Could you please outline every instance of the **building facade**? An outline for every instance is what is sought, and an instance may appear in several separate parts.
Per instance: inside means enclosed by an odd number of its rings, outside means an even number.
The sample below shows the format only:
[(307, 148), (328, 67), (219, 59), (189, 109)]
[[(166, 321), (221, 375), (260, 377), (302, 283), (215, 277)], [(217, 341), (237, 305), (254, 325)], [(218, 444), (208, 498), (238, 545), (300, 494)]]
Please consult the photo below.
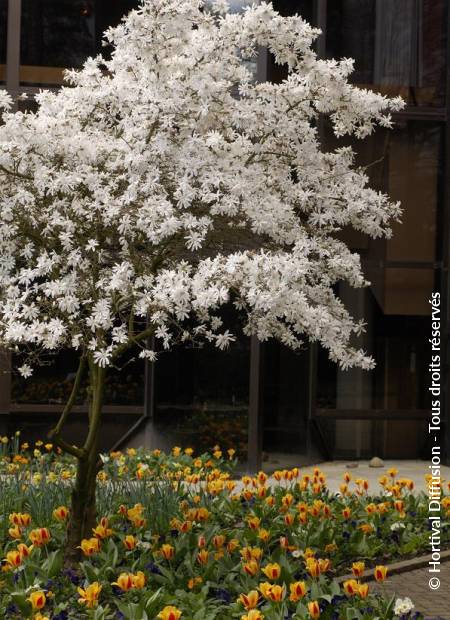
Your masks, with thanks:
[[(446, 0), (277, 0), (272, 3), (283, 15), (299, 13), (322, 30), (316, 49), (322, 57), (355, 58), (354, 84), (390, 95), (402, 95), (408, 106), (396, 116), (394, 130), (381, 131), (356, 146), (359, 164), (366, 166), (373, 185), (403, 203), (403, 223), (395, 226), (392, 240), (374, 240), (347, 230), (341, 235), (360, 255), (371, 286), (363, 291), (340, 286), (339, 294), (354, 316), (366, 318), (367, 328), (359, 343), (373, 355), (378, 365), (374, 371), (340, 371), (316, 345), (296, 354), (276, 342), (262, 343), (241, 336), (227, 353), (208, 348), (180, 348), (162, 355), (154, 366), (130, 358), (109, 374), (102, 449), (143, 442), (151, 446), (190, 445), (199, 450), (218, 442), (225, 447), (236, 446), (251, 470), (260, 467), (261, 461), (301, 463), (323, 457), (361, 458), (376, 454), (389, 458), (428, 457), (428, 422), (430, 415), (430, 297), (433, 290), (441, 292), (441, 388), (442, 450), (450, 454), (450, 422), (448, 333), (450, 320), (449, 290), (450, 164), (448, 4)], [(0, 86), (15, 95), (25, 93), (29, 96), (18, 104), (23, 111), (35, 108), (34, 96), (42, 87), (59, 88), (65, 67), (80, 67), (87, 56), (110, 52), (100, 44), (102, 32), (139, 4), (137, 0), (0, 0)], [(0, 410), (4, 426), (23, 429), (30, 438), (43, 434), (61, 410), (73, 379), (75, 360), (68, 352), (42, 366), (31, 381), (25, 382), (9, 372), (10, 360), (7, 354), (0, 355)], [(287, 73), (263, 50), (254, 68), (256, 79), (282, 80)], [(70, 432), (74, 438), (82, 434), (87, 409), (82, 397), (72, 418)], [(325, 150), (340, 145), (324, 123), (319, 126)], [(231, 0), (231, 10), (243, 10), (246, 0)], [(229, 324), (237, 323), (230, 310)]]

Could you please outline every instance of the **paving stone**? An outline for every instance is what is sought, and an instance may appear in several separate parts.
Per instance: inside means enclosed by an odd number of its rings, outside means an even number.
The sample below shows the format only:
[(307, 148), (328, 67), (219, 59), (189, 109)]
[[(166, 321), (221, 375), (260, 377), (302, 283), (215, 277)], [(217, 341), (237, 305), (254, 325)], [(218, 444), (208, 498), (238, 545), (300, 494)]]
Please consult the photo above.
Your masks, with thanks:
[(409, 597), (415, 605), (415, 611), (420, 611), (429, 619), (441, 618), (444, 620), (450, 620), (450, 562), (441, 563), (441, 572), (438, 576), (441, 584), (439, 590), (432, 590), (429, 585), (429, 580), (432, 575), (428, 573), (427, 567), (412, 571), (391, 576), (384, 584), (370, 584), (371, 590), (381, 592), (388, 596), (394, 595), (401, 598)]

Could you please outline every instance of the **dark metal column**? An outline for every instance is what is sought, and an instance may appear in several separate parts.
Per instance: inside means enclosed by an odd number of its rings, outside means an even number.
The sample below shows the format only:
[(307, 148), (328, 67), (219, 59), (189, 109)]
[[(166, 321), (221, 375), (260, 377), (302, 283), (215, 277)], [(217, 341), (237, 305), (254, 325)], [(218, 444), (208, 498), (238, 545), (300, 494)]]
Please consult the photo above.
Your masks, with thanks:
[(10, 361), (10, 356), (8, 352), (0, 350), (0, 435), (4, 435), (8, 433), (8, 426), (11, 402), (11, 384)]
[(262, 352), (260, 343), (256, 336), (252, 336), (250, 346), (250, 371), (249, 394), (249, 413), (248, 436), (248, 469), (250, 473), (256, 473), (261, 469), (262, 459), (263, 429), (263, 423), (261, 391), (261, 372), (262, 368), (261, 361)]
[[(19, 93), (20, 41), (21, 7), (21, 0), (8, 0), (7, 43), (6, 74), (6, 87), (8, 91), (15, 99)], [(0, 433), (5, 434), (7, 430), (11, 401), (11, 363), (10, 354), (6, 351), (0, 349)]]
[(441, 412), (443, 449), (446, 464), (450, 465), (450, 110), (449, 106), (450, 96), (450, 14), (447, 14), (447, 55), (446, 78), (446, 118), (444, 142), (444, 192), (443, 199), (442, 236), (441, 256), (442, 262), (440, 285), (442, 307), (442, 327), (441, 368), (442, 375), (441, 392)]
[(317, 41), (316, 47), (316, 51), (317, 55), (321, 58), (325, 58), (326, 54), (326, 33), (327, 11), (327, 0), (315, 0), (314, 5), (314, 26), (320, 28), (322, 32)]
[(21, 25), (21, 0), (8, 0), (7, 44), (6, 87), (8, 91), (14, 98), (18, 96), (20, 85), (20, 78), (19, 74), (20, 66), (20, 47)]
[[(263, 417), (261, 397), (262, 372), (261, 361), (262, 352), (260, 343), (256, 336), (252, 336), (250, 343), (250, 366), (249, 389), (249, 410), (248, 433), (248, 469), (250, 473), (256, 473), (261, 469), (262, 461), (263, 435)], [(256, 78), (257, 82), (265, 82), (268, 78), (268, 50), (261, 47), (258, 52)]]

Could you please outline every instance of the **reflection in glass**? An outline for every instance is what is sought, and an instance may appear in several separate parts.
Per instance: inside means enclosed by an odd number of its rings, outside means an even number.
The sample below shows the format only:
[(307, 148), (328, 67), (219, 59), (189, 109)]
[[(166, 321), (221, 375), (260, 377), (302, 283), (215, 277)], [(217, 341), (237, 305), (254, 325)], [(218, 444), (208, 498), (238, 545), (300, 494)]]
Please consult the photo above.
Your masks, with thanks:
[(245, 456), (247, 448), (248, 410), (249, 394), (249, 339), (241, 335), (226, 351), (221, 351), (209, 344), (199, 347), (179, 346), (168, 352), (161, 352), (155, 366), (155, 412), (154, 419), (156, 431), (162, 436), (168, 436), (167, 445), (191, 446), (198, 452), (210, 449), (218, 442), (222, 449), (235, 448), (241, 458)]
[(95, 54), (95, 27), (93, 2), (85, 0), (22, 0), (22, 9), (21, 64), (28, 66), (53, 67), (80, 67), (87, 56)]
[(433, 262), (435, 258), (436, 216), (439, 186), (441, 139), (441, 126), (436, 123), (422, 122), (409, 122), (402, 125), (397, 123), (392, 136), (389, 152), (388, 177), (389, 177), (387, 190), (392, 199), (401, 201), (404, 209), (402, 223), (393, 225), (393, 237), (387, 244), (387, 260), (426, 261)]
[[(361, 249), (368, 278), (373, 283), (372, 290), (385, 314), (407, 314), (418, 315), (427, 314), (426, 304), (433, 282), (433, 264), (436, 258), (437, 217), (443, 172), (442, 151), (442, 128), (438, 123), (419, 121), (397, 121), (393, 130), (379, 131), (363, 142), (350, 142), (358, 153), (357, 161), (358, 165), (366, 166), (371, 187), (388, 193), (392, 200), (401, 202), (403, 211), (401, 223), (392, 223), (393, 235), (389, 240), (368, 240), (367, 244), (352, 245)], [(331, 149), (343, 144), (328, 133), (327, 146)]]
[(306, 349), (295, 353), (287, 347), (275, 341), (270, 341), (262, 345), (263, 352), (262, 395), (264, 418), (263, 451), (273, 463), (279, 458), (285, 459), (287, 454), (291, 454), (298, 459), (298, 455), (305, 454), (307, 439), (308, 376), (309, 353)]
[(444, 102), (445, 84), (445, 50), (446, 2), (442, 0), (403, 0), (399, 3), (388, 0), (334, 0), (328, 3), (326, 42), (328, 57), (355, 59), (355, 70), (352, 79), (355, 83), (372, 86), (377, 90), (389, 94), (401, 94), (410, 105), (442, 106)]
[(313, 0), (300, 0), (296, 2), (292, 2), (291, 0), (274, 0), (273, 5), (274, 9), (283, 16), (291, 16), (297, 14), (301, 16), (306, 21), (311, 24), (313, 23)]
[[(436, 250), (437, 218), (442, 191), (443, 168), (442, 127), (436, 122), (398, 121), (391, 131), (379, 131), (365, 141), (351, 143), (358, 153), (357, 164), (366, 166), (371, 186), (388, 193), (393, 200), (400, 200), (403, 210), (402, 223), (393, 225), (394, 233), (391, 239), (352, 243), (352, 247), (360, 251), (366, 276), (371, 282), (367, 306), (362, 313), (368, 324), (364, 348), (372, 353), (377, 365), (375, 370), (365, 373), (356, 369), (345, 374), (334, 368), (320, 354), (318, 368), (317, 409), (344, 409), (418, 410), (424, 410), (430, 407), (427, 377), (429, 353), (429, 297), (434, 287)], [(351, 421), (321, 422), (334, 443), (335, 456), (348, 457), (378, 454), (387, 458), (415, 458), (422, 450), (422, 421), (406, 420), (397, 421)], [(331, 149), (343, 144), (327, 133), (327, 146)], [(358, 304), (343, 300), (353, 315), (358, 309)]]
[[(42, 404), (63, 405), (67, 400), (72, 389), (77, 366), (76, 356), (71, 352), (61, 352), (42, 361), (40, 366), (35, 367), (32, 378), (24, 379), (15, 371), (12, 376), (12, 402), (20, 404)], [(84, 389), (78, 400), (77, 404), (83, 404), (86, 400), (86, 394)], [(13, 363), (13, 368), (17, 367), (17, 363)]]
[(101, 52), (107, 55), (111, 51), (101, 46), (103, 32), (109, 27), (118, 24), (123, 16), (140, 4), (138, 0), (22, 0), (21, 67), (21, 82), (28, 84), (61, 84), (64, 68), (80, 68), (87, 58)]
[[(64, 405), (70, 396), (78, 364), (78, 359), (74, 351), (64, 351), (56, 355), (50, 356), (39, 366), (35, 368), (31, 379), (24, 379), (15, 372), (12, 377), (12, 402), (19, 404)], [(109, 369), (106, 377), (106, 381), (104, 405), (115, 405), (136, 406), (143, 405), (144, 395), (144, 363), (140, 358), (128, 357), (121, 361), (120, 367)], [(86, 388), (86, 382), (84, 382), (76, 401), (78, 405), (87, 405), (88, 399)]]
[(7, 22), (8, 4), (8, 0), (0, 0), (0, 83), (5, 82), (6, 78), (6, 58), (7, 36)]

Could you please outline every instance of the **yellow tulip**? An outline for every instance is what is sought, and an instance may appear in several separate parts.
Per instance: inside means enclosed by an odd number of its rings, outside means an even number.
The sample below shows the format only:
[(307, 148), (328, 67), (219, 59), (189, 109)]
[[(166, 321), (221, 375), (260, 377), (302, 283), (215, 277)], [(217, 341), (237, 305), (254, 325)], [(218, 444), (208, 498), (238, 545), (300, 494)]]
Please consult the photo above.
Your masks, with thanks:
[(145, 574), (141, 571), (139, 571), (132, 577), (133, 587), (137, 589), (143, 589), (146, 583), (146, 579)]
[(352, 513), (351, 514), (351, 509), (348, 507), (347, 507), (342, 510), (342, 515), (344, 518), (345, 519), (349, 519)]
[(377, 565), (374, 570), (374, 575), (377, 582), (381, 582), (385, 580), (387, 576), (388, 568), (385, 566), (381, 565)]
[(263, 528), (262, 528), (258, 530), (258, 538), (264, 542), (266, 542), (269, 540), (270, 536), (270, 532), (267, 530)]
[(245, 573), (250, 576), (255, 576), (258, 571), (259, 571), (259, 564), (254, 560), (250, 560), (250, 561), (243, 564), (243, 568)]
[(343, 584), (343, 588), (346, 594), (350, 596), (353, 596), (358, 593), (359, 587), (359, 585), (357, 581), (353, 579), (352, 579), (345, 581)]
[(123, 540), (123, 544), (127, 550), (133, 550), (135, 549), (138, 542), (138, 539), (136, 538), (132, 535), (127, 535)]
[(241, 616), (241, 620), (264, 620), (264, 616), (259, 610), (253, 609), (248, 612), (248, 614), (244, 615)]
[(306, 583), (303, 581), (296, 581), (298, 582), (291, 583), (289, 587), (290, 587), (290, 597), (289, 597), (292, 602), (297, 602), (306, 595), (307, 589)]
[(269, 599), (275, 602), (280, 602), (284, 599), (286, 591), (284, 586), (276, 585), (272, 585), (269, 592)]
[(46, 597), (44, 592), (40, 591), (36, 591), (31, 593), (27, 600), (30, 601), (33, 610), (39, 610), (43, 608), (45, 606), (46, 602)]
[(365, 569), (365, 563), (360, 561), (361, 562), (354, 562), (352, 565), (352, 572), (355, 577), (361, 577)]
[(86, 605), (87, 608), (93, 608), (97, 606), (99, 597), (102, 587), (98, 582), (94, 582), (85, 589), (78, 587), (78, 592), (80, 596), (78, 603)]
[(358, 590), (357, 594), (362, 598), (366, 598), (368, 596), (369, 590), (369, 585), (367, 584), (359, 584)]
[(259, 527), (261, 521), (258, 517), (254, 516), (252, 516), (247, 518), (247, 523), (250, 528), (254, 530), (257, 530)]
[(259, 589), (264, 598), (268, 599), (269, 601), (272, 587), (272, 584), (271, 584), (267, 582), (263, 582), (259, 584)]
[(197, 560), (200, 564), (204, 565), (208, 563), (209, 556), (209, 552), (207, 550), (203, 549), (202, 549), (198, 552), (197, 556)]
[(133, 588), (133, 575), (130, 573), (125, 573), (125, 572), (120, 574), (117, 580), (117, 582), (112, 582), (112, 585), (116, 585), (118, 587), (123, 591), (128, 591)]
[(25, 544), (21, 543), (22, 544), (18, 544), (17, 549), (20, 554), (22, 558), (29, 557), (33, 551), (34, 547), (33, 545), (29, 546)]
[(162, 609), (157, 616), (160, 620), (179, 620), (183, 612), (176, 607), (172, 606), (167, 606)]
[(50, 540), (51, 536), (49, 530), (46, 528), (39, 528), (32, 530), (29, 534), (29, 538), (33, 545), (38, 547), (46, 545)]
[(16, 525), (12, 526), (14, 527), (9, 528), (8, 532), (10, 537), (16, 540), (18, 540), (22, 538), (22, 530), (20, 526)]
[(238, 601), (242, 603), (246, 610), (253, 609), (257, 607), (259, 600), (259, 594), (256, 590), (252, 590), (247, 594), (240, 594)]
[(263, 573), (271, 580), (275, 580), (279, 578), (281, 573), (281, 568), (279, 564), (275, 563), (270, 563), (265, 566), (262, 570)]
[(91, 556), (99, 552), (101, 548), (101, 544), (99, 539), (93, 537), (89, 539), (83, 539), (80, 546), (77, 548), (80, 548), (85, 556)]
[(314, 620), (318, 619), (320, 616), (320, 609), (318, 601), (312, 601), (308, 603), (308, 610), (310, 617)]
[(171, 560), (174, 556), (175, 550), (173, 546), (169, 544), (163, 544), (161, 547), (160, 551), (163, 557), (167, 560)]
[(69, 515), (69, 511), (67, 507), (63, 506), (58, 506), (53, 512), (53, 514), (54, 518), (60, 521), (65, 521)]
[(9, 551), (6, 555), (6, 562), (12, 567), (17, 567), (21, 565), (22, 561), (22, 556), (19, 551)]

